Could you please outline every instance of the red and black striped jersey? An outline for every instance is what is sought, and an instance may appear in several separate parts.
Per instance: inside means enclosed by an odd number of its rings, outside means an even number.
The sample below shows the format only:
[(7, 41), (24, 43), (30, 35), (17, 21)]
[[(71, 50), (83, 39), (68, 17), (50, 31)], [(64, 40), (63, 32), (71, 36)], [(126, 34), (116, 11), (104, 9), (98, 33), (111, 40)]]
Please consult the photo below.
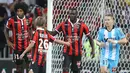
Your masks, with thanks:
[(89, 29), (88, 29), (87, 25), (78, 19), (77, 20), (77, 21), (74, 25), (70, 20), (69, 18), (68, 20), (59, 24), (56, 29), (57, 32), (61, 32), (62, 30), (65, 41), (71, 41), (72, 42), (70, 46), (71, 47), (67, 47), (65, 44), (64, 47), (64, 51), (63, 49), (64, 53), (68, 53), (69, 55), (73, 55), (77, 56), (82, 54), (82, 41), (83, 33), (85, 33), (87, 35), (91, 34), (89, 33)]
[(16, 17), (9, 18), (8, 22), (7, 20), (6, 28), (11, 30), (13, 34), (13, 45), (14, 43), (13, 47), (14, 45), (14, 50), (23, 51), (24, 51), (29, 44), (30, 40), (30, 32), (29, 34), (30, 29), (32, 26), (32, 18), (26, 18), (25, 15), (23, 19), (21, 19), (17, 16), (18, 17), (14, 16)]
[(52, 42), (56, 39), (55, 38), (42, 28), (37, 28), (36, 32), (34, 34), (33, 39), (34, 40), (30, 41), (35, 43), (35, 45), (32, 51), (32, 57), (34, 58), (32, 58), (34, 62), (37, 61), (38, 63), (38, 65), (42, 65), (43, 64), (43, 60), (45, 60), (46, 56), (46, 52), (49, 46), (49, 41)]

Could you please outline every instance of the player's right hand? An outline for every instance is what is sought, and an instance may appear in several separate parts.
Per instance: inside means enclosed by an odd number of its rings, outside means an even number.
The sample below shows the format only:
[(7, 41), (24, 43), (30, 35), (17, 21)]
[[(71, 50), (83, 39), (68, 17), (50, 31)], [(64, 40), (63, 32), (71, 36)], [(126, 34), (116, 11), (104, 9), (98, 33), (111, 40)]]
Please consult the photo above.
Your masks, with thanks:
[(20, 56), (20, 59), (24, 59), (23, 58), (25, 54), (23, 52)]
[(100, 42), (100, 45), (98, 46), (103, 47), (105, 46), (105, 43), (104, 42)]
[(7, 43), (8, 46), (12, 48), (14, 48), (13, 45), (13, 43), (8, 40)]
[(66, 42), (66, 45), (69, 46), (70, 46), (70, 42)]
[(130, 35), (130, 33), (127, 33), (126, 35), (126, 39), (129, 39)]

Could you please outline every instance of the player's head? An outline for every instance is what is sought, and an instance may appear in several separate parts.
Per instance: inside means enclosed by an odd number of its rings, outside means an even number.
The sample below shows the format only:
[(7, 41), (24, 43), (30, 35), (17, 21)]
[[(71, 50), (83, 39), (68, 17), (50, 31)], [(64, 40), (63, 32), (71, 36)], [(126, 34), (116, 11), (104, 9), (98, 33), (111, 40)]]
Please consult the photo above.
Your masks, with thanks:
[(70, 8), (69, 15), (71, 21), (73, 21), (77, 19), (77, 15), (78, 13), (76, 8)]
[(114, 18), (112, 14), (106, 14), (104, 18), (104, 23), (106, 27), (110, 27), (114, 25)]
[(39, 7), (41, 6), (31, 4), (29, 7), (28, 11), (31, 15), (32, 13), (32, 15), (34, 19), (39, 16), (42, 16), (42, 7)]
[(47, 20), (45, 16), (39, 16), (35, 19), (35, 23), (37, 27), (45, 27), (47, 23)]
[(27, 13), (28, 9), (28, 5), (24, 2), (20, 2), (16, 4), (15, 4), (14, 8), (16, 13), (19, 17), (22, 17)]

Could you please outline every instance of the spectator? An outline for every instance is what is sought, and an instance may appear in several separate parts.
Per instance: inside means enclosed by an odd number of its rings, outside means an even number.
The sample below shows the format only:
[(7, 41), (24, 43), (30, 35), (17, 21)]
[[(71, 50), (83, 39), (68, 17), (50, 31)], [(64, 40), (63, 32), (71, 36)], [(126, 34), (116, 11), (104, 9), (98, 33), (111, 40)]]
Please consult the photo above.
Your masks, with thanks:
[(0, 14), (0, 32), (1, 36), (0, 37), (0, 47), (1, 57), (3, 58), (4, 57), (4, 53), (3, 52), (6, 42), (5, 36), (4, 33), (4, 26), (5, 22), (6, 18), (5, 20), (5, 15), (7, 14), (6, 9), (4, 7), (0, 6), (0, 11), (1, 9)]

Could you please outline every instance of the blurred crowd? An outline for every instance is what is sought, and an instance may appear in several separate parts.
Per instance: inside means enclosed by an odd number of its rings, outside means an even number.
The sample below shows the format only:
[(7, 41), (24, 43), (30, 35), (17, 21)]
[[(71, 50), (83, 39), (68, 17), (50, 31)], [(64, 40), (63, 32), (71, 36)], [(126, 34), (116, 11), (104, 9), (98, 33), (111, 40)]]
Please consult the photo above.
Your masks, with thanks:
[[(12, 51), (12, 49), (7, 46), (6, 39), (4, 33), (4, 28), (8, 19), (11, 17), (15, 16), (16, 14), (14, 10), (14, 5), (19, 2), (26, 2), (24, 3), (28, 4), (28, 11), (26, 15), (26, 16), (36, 18), (37, 16), (41, 16), (42, 14), (46, 14), (47, 12), (47, 0), (3, 0), (5, 1), (0, 0), (0, 58), (7, 58), (11, 57)], [(12, 33), (11, 31), (9, 32), (10, 40), (12, 39)]]

